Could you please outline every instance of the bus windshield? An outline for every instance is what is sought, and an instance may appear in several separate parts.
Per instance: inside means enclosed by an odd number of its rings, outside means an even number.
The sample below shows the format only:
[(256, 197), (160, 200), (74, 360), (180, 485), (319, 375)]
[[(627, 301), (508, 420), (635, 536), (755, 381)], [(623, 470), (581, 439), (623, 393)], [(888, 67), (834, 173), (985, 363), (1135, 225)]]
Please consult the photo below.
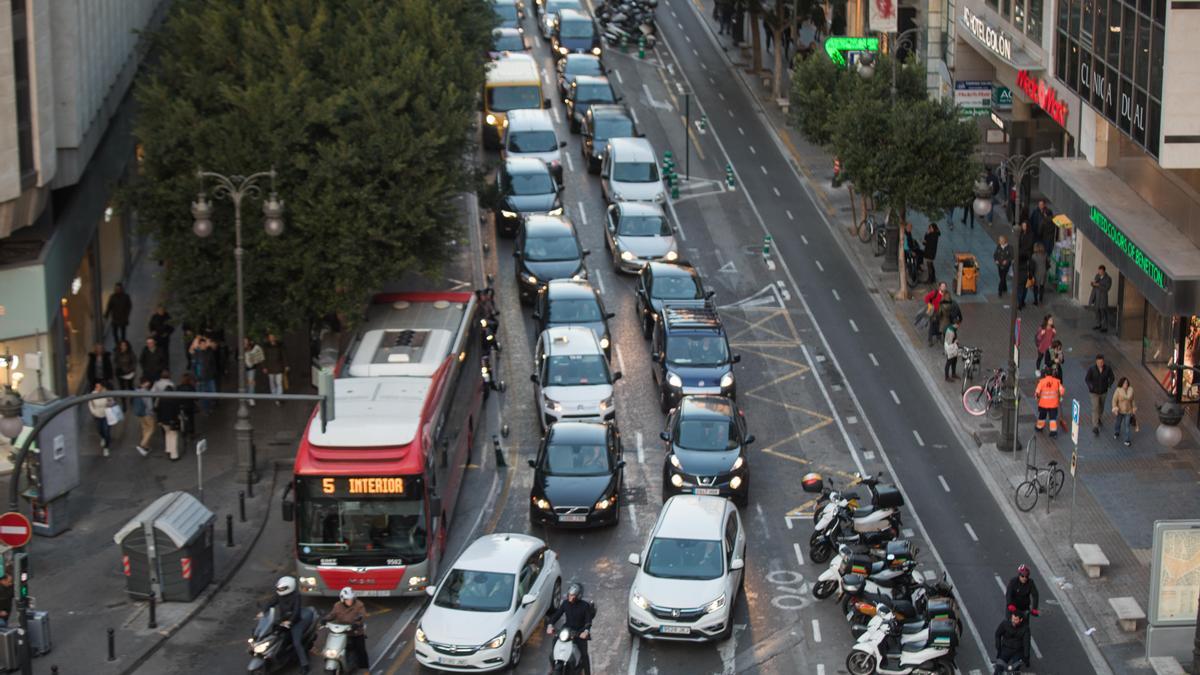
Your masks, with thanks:
[(361, 497), (349, 495), (328, 495), (323, 492), (320, 477), (301, 477), (297, 479), (298, 549), (301, 557), (338, 557), (341, 564), (361, 557), (397, 559), (409, 564), (423, 560), (428, 552), (422, 483), (419, 477), (405, 477), (405, 495)]

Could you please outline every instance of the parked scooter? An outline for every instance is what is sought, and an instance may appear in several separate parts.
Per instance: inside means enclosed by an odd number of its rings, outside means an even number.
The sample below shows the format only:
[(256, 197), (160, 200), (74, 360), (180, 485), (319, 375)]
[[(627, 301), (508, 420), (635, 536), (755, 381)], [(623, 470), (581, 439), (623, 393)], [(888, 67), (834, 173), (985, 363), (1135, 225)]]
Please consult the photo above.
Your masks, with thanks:
[(581, 675), (584, 671), (581, 652), (574, 642), (578, 634), (574, 630), (564, 627), (558, 632), (551, 656), (551, 675)]
[(813, 518), (815, 529), (824, 529), (823, 522), (827, 524), (830, 518), (838, 513), (838, 507), (844, 508), (853, 521), (855, 530), (861, 532), (877, 531), (900, 525), (899, 508), (904, 505), (903, 496), (895, 486), (881, 483), (878, 477), (855, 474), (858, 483), (866, 486), (870, 495), (869, 503), (864, 505), (859, 503), (860, 499), (858, 493), (849, 491), (836, 491), (826, 487), (820, 474), (810, 472), (802, 480), (802, 487), (805, 492), (820, 494), (814, 508)]
[(936, 618), (954, 618), (957, 625), (957, 632), (961, 636), (961, 623), (957, 621), (957, 604), (953, 596), (953, 589), (944, 579), (934, 584), (922, 583), (904, 592), (896, 590), (889, 594), (867, 592), (865, 578), (856, 574), (847, 574), (843, 581), (842, 607), (853, 635), (860, 637), (880, 607), (888, 607), (898, 621), (906, 625)]
[(348, 662), (347, 645), (352, 626), (348, 624), (338, 623), (326, 623), (325, 628), (329, 631), (321, 654), (325, 661), (324, 672), (328, 675), (345, 675), (354, 671)]
[[(265, 675), (294, 662), (295, 656), (289, 629), (281, 624), (277, 618), (277, 608), (271, 607), (257, 621), (252, 637), (248, 639), (248, 650), (251, 656), (247, 671), (253, 675)], [(316, 637), (317, 625), (316, 611), (306, 606), (303, 610), (308, 627), (304, 633), (303, 645), (306, 650), (311, 649)]]
[(842, 578), (848, 574), (866, 575), (866, 592), (871, 593), (890, 593), (896, 586), (902, 589), (921, 584), (924, 580), (915, 571), (915, 559), (916, 549), (906, 540), (896, 540), (879, 547), (858, 547), (842, 544), (837, 555), (832, 559), (829, 566), (819, 577), (812, 590), (815, 599), (824, 599), (842, 590)]
[(955, 672), (954, 655), (958, 637), (952, 620), (938, 619), (931, 621), (927, 631), (925, 644), (920, 646), (912, 644), (904, 645), (894, 637), (900, 630), (896, 617), (887, 606), (880, 606), (877, 615), (871, 619), (866, 631), (857, 641), (847, 657), (846, 666), (851, 675), (870, 675), (874, 673), (885, 675), (950, 675)]
[(599, 21), (605, 39), (611, 46), (617, 46), (623, 42), (627, 45), (636, 45), (643, 39), (645, 48), (653, 48), (656, 38), (655, 8), (658, 0), (621, 0), (607, 2), (596, 9), (596, 17)]
[(823, 564), (831, 558), (837, 546), (844, 544), (873, 547), (882, 547), (899, 536), (900, 528), (898, 513), (892, 516), (892, 521), (886, 521), (890, 526), (886, 529), (862, 532), (853, 528), (850, 515), (845, 507), (838, 507), (831, 517), (822, 520), (818, 529), (814, 530), (809, 542), (809, 557), (814, 563)]

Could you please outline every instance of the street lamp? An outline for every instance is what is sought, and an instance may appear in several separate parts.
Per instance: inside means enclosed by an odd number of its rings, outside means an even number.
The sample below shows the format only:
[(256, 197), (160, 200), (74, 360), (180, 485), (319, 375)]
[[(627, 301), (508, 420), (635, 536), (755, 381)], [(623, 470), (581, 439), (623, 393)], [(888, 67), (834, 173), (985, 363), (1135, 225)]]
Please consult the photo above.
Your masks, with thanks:
[[(243, 199), (247, 197), (261, 197), (263, 192), (258, 183), (262, 179), (270, 178), (271, 190), (263, 204), (264, 230), (270, 236), (278, 236), (285, 229), (282, 217), (284, 205), (275, 192), (275, 169), (256, 173), (249, 176), (234, 175), (230, 176), (200, 170), (197, 174), (201, 181), (212, 179), (216, 184), (212, 191), (215, 199), (227, 198), (233, 203), (235, 214), (235, 259), (238, 336), (237, 341), (237, 385), (239, 394), (245, 394), (244, 351), (244, 312), (242, 223), (241, 208)], [(252, 435), (253, 431), (246, 399), (239, 399), (235, 427), (238, 462), (237, 470), (238, 480), (247, 483), (257, 482), (256, 461)], [(190, 207), (194, 218), (193, 231), (201, 239), (213, 233), (212, 206), (202, 189)]]

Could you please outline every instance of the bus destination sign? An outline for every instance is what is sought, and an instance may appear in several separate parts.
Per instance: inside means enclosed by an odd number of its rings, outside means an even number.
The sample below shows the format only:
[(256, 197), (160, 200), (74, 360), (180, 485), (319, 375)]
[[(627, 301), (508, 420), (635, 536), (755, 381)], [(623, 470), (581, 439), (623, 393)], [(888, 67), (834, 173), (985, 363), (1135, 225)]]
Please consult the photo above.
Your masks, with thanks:
[(405, 491), (405, 479), (401, 477), (325, 477), (320, 479), (321, 485), (321, 492), (326, 495), (349, 497), (364, 496), (402, 496)]

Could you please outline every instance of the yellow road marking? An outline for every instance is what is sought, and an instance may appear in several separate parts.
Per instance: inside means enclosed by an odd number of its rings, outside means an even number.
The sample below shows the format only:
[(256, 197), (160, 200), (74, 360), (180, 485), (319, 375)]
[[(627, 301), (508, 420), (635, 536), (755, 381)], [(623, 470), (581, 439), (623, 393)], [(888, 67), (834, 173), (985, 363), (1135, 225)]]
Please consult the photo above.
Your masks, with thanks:
[(802, 459), (768, 448), (762, 450), (762, 452), (795, 462), (802, 465), (807, 465), (811, 463), (807, 460)]
[(730, 342), (734, 342), (744, 335), (753, 330), (757, 329), (775, 336), (785, 341), (796, 343), (792, 346), (799, 346), (800, 342), (795, 336), (788, 336), (775, 330), (761, 325), (787, 313), (787, 310), (778, 309), (760, 319), (750, 322), (742, 329), (729, 338)]
[[(763, 351), (759, 351), (760, 347), (753, 343), (741, 343), (737, 345), (743, 350), (754, 354), (783, 363), (797, 369), (801, 369), (806, 372), (810, 369), (806, 364), (775, 354)], [(780, 346), (776, 343), (766, 343), (764, 347), (775, 347)]]
[[(784, 517), (811, 517), (813, 513), (812, 509), (816, 504), (818, 500), (817, 498), (813, 498), (794, 508), (786, 513)], [(806, 511), (802, 510), (804, 509), (809, 509)]]

